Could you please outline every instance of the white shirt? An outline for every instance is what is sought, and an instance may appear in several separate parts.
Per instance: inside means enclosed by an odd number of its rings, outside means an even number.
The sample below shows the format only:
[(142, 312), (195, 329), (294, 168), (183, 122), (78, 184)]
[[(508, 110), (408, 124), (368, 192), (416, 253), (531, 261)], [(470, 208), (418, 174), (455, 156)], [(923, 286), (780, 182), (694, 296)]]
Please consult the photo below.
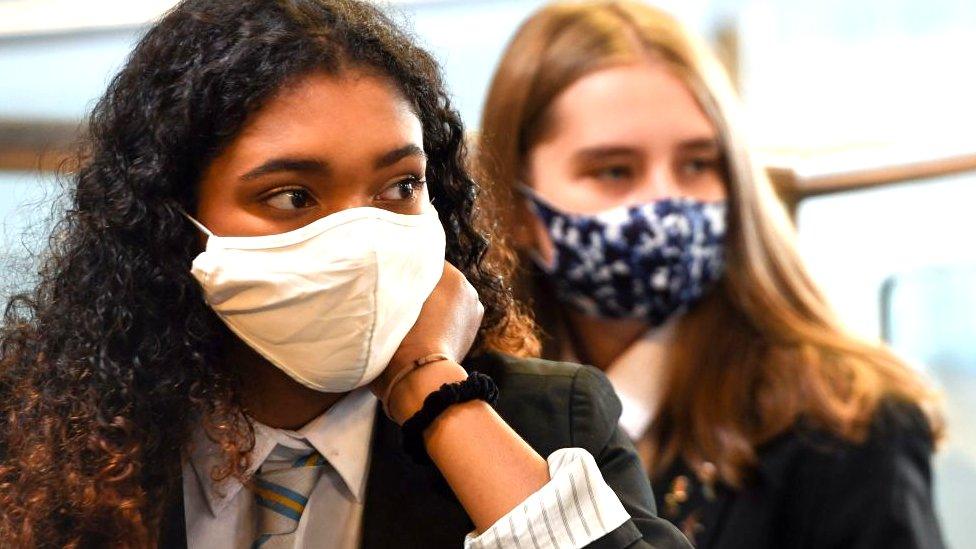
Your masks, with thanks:
[[(317, 450), (328, 462), (312, 492), (296, 531), (299, 548), (359, 549), (366, 483), (369, 467), (372, 432), (377, 410), (376, 399), (368, 389), (362, 388), (347, 395), (326, 412), (297, 431), (271, 428), (255, 422), (255, 441), (249, 473), (253, 473), (273, 453)], [(593, 457), (584, 449), (570, 448), (554, 452), (548, 459), (550, 481), (480, 535), (470, 534), (463, 541), (466, 549), (526, 547), (573, 549), (582, 547), (612, 531), (630, 518), (614, 492), (605, 482)], [(251, 547), (255, 538), (256, 510), (253, 494), (236, 479), (228, 479), (218, 484), (211, 481), (210, 473), (220, 458), (217, 446), (198, 430), (191, 456), (183, 468), (185, 516), (189, 549), (242, 549)]]
[[(672, 319), (659, 327), (646, 330), (643, 335), (628, 347), (607, 369), (605, 373), (613, 386), (622, 406), (622, 411), (619, 424), (632, 440), (637, 440), (643, 437), (655, 417), (661, 396), (666, 353), (673, 339), (677, 319)], [(580, 361), (566, 341), (561, 351), (561, 360), (573, 362)]]
[[(375, 396), (365, 387), (353, 392), (340, 400), (326, 412), (297, 431), (271, 428), (255, 421), (255, 445), (251, 455), (250, 474), (257, 470), (279, 445), (289, 448), (318, 451), (328, 462), (311, 494), (296, 531), (298, 539), (316, 541), (306, 546), (319, 548), (358, 549), (371, 447), (373, 424), (377, 409)], [(194, 451), (183, 469), (184, 499), (188, 549), (234, 549), (251, 547), (256, 535), (257, 510), (253, 494), (233, 477), (217, 485), (211, 481), (210, 473), (220, 460), (219, 448), (199, 431), (194, 442)]]

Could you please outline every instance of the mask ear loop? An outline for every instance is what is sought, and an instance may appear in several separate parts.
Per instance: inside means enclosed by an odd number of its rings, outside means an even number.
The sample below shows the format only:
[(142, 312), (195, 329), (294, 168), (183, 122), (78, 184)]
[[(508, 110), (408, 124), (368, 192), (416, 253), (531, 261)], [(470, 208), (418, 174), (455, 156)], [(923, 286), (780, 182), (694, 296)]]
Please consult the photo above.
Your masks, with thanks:
[(537, 198), (542, 199), (538, 195), (532, 188), (525, 184), (521, 182), (516, 182), (514, 186), (516, 193), (527, 199), (532, 198)]
[(564, 216), (574, 216), (574, 215), (559, 208), (554, 205), (548, 200), (539, 195), (534, 189), (523, 183), (517, 183), (515, 187), (516, 192), (527, 202), (531, 210), (535, 211), (542, 208)]
[[(531, 187), (521, 182), (517, 182), (514, 187), (515, 191), (525, 202), (531, 213), (538, 217), (540, 207), (548, 208), (554, 211), (558, 211), (536, 193)], [(537, 265), (543, 272), (548, 274), (553, 272), (555, 265), (555, 256), (551, 261), (547, 261), (535, 247), (531, 247), (526, 253), (531, 261)]]
[(197, 220), (188, 214), (183, 208), (178, 206), (177, 207), (181, 214), (185, 217), (202, 232), (209, 237), (213, 237), (215, 236), (210, 230)]

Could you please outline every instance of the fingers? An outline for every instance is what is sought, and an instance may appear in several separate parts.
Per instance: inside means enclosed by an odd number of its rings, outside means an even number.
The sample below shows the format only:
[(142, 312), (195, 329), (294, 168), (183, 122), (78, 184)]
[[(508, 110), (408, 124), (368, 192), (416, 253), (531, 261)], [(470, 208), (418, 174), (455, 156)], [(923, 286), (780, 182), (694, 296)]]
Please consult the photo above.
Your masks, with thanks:
[(476, 338), (484, 316), (485, 309), (475, 288), (457, 268), (447, 262), (442, 281), (448, 288), (455, 301), (456, 308), (455, 310), (458, 334), (463, 336), (455, 340), (455, 351), (458, 358), (465, 356), (470, 349)]
[(455, 297), (458, 305), (465, 312), (467, 317), (475, 317), (479, 326), (484, 314), (484, 308), (477, 291), (474, 287), (458, 269), (449, 263), (445, 262), (445, 269), (440, 283), (446, 286), (444, 289), (449, 291), (451, 295)]
[(387, 369), (373, 382), (373, 388), (378, 396), (383, 395), (389, 381), (403, 368), (409, 368), (414, 360), (433, 353), (446, 353), (459, 363), (467, 355), (477, 337), (485, 311), (475, 288), (457, 268), (445, 262), (442, 276), (421, 309), (419, 317), (394, 354)]
[(479, 325), (480, 323), (480, 318), (484, 313), (484, 307), (481, 303), (478, 292), (458, 269), (453, 265), (445, 261), (444, 264), (444, 273), (441, 277), (441, 283), (446, 284), (453, 290), (453, 294), (458, 296), (460, 303), (475, 310), (479, 311)]

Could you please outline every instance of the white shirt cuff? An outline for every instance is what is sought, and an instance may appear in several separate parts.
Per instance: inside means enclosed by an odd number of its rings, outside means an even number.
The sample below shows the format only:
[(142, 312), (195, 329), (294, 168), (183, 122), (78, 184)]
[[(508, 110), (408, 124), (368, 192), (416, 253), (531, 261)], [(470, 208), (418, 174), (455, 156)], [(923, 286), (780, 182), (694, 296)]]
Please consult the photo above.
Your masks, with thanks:
[(582, 448), (564, 448), (553, 453), (547, 458), (550, 481), (509, 512), (481, 534), (470, 533), (465, 537), (464, 549), (573, 549), (582, 548), (612, 531), (631, 518), (615, 494), (606, 483), (592, 455)]

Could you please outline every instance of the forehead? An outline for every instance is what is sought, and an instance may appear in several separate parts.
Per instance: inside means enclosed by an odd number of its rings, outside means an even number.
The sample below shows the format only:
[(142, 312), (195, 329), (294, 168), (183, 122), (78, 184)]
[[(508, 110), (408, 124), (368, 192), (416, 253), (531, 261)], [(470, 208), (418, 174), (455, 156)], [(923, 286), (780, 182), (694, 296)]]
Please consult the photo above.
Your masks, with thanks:
[(422, 144), (422, 126), (411, 105), (389, 79), (356, 70), (347, 70), (338, 74), (316, 73), (304, 76), (285, 86), (248, 120), (229, 148), (228, 153), (239, 155), (270, 154), (275, 153), (284, 154), (314, 151), (320, 153), (341, 153), (344, 158), (355, 158), (360, 154), (371, 155), (376, 151), (400, 147), (407, 143)]
[(552, 104), (550, 139), (569, 139), (582, 146), (612, 141), (640, 141), (653, 146), (706, 137), (715, 137), (716, 130), (685, 82), (663, 62), (651, 60), (602, 69), (582, 77), (564, 90)]

